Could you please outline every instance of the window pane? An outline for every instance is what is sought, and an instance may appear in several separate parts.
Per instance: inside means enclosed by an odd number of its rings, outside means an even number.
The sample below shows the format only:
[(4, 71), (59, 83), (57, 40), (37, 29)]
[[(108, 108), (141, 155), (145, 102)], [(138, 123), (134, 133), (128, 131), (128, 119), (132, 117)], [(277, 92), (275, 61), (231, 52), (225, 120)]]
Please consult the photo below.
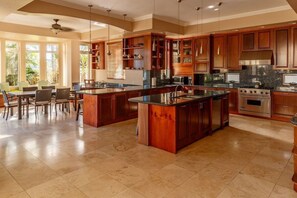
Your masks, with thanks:
[(89, 46), (87, 45), (80, 45), (80, 81), (82, 82), (85, 80), (83, 79), (88, 79), (88, 75), (89, 71), (88, 73), (89, 65), (89, 56), (88, 52), (89, 50)]
[(37, 44), (26, 44), (26, 63), (25, 61), (26, 69), (26, 79), (29, 83), (31, 85), (36, 85), (40, 78), (40, 56), (39, 45)]
[(10, 86), (14, 86), (17, 85), (18, 79), (18, 70), (19, 62), (18, 58), (19, 58), (18, 54), (18, 50), (19, 46), (17, 42), (10, 41), (6, 41), (5, 43), (6, 55), (6, 82), (8, 82)]
[(46, 61), (47, 75), (47, 79), (50, 83), (54, 84), (58, 83), (59, 77), (59, 69), (58, 52), (58, 45), (56, 44), (48, 44), (47, 46)]

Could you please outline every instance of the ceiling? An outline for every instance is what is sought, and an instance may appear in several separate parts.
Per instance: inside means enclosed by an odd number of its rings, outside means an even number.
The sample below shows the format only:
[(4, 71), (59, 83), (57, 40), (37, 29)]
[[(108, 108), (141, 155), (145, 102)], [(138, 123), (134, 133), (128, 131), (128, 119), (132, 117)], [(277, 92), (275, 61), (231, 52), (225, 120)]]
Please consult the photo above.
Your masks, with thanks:
[[(106, 9), (111, 9), (110, 17), (113, 17), (123, 19), (123, 14), (127, 14), (127, 20), (132, 21), (136, 21), (154, 17), (162, 20), (180, 24), (183, 25), (190, 25), (200, 23), (204, 23), (220, 20), (236, 18), (243, 16), (251, 16), (256, 14), (272, 12), (291, 9), (286, 0), (183, 0), (180, 4), (180, 16), (178, 21), (178, 5), (177, 0), (94, 0), (41, 0), (47, 2), (65, 6), (81, 10), (88, 11), (88, 5), (91, 4), (94, 6), (92, 12), (104, 15), (107, 15)], [(20, 12), (16, 9), (7, 8), (6, 11), (5, 16), (1, 16), (0, 21), (2, 22), (25, 25), (37, 27), (50, 28), (54, 18), (60, 19), (59, 24), (65, 27), (71, 28), (78, 32), (85, 32), (89, 30), (89, 21), (85, 19), (79, 19), (71, 17), (50, 15), (46, 14), (36, 14)], [(219, 1), (223, 3), (220, 8), (220, 11), (215, 11), (206, 7), (210, 5), (218, 5)], [(12, 0), (0, 0), (1, 4), (5, 2), (9, 2)], [(197, 7), (202, 7), (198, 13), (195, 9)], [(96, 29), (100, 28), (93, 25), (92, 28)]]

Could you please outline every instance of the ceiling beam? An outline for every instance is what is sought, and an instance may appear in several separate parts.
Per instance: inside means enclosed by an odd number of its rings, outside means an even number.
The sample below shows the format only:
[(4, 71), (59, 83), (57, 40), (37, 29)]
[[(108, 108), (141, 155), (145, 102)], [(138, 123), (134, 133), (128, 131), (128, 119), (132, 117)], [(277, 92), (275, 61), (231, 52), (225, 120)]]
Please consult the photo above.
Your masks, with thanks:
[(295, 0), (287, 0), (288, 3), (297, 14), (297, 1)]
[[(30, 3), (19, 9), (19, 11), (22, 11), (30, 13), (49, 14), (65, 16), (84, 19), (89, 20), (90, 18), (89, 13), (90, 15), (89, 11), (85, 11), (68, 7), (50, 3), (42, 1), (34, 0), (34, 1)], [(132, 31), (132, 22), (128, 21), (126, 21), (112, 17), (92, 12), (92, 21), (96, 21), (102, 23), (109, 24), (116, 27), (123, 29), (127, 31)], [(86, 7), (87, 9), (87, 4)]]

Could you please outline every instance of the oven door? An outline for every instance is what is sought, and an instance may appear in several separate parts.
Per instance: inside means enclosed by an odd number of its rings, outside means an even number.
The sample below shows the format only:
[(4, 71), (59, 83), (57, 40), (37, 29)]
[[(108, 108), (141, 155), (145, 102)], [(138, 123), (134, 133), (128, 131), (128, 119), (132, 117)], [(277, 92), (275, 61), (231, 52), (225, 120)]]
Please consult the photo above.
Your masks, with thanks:
[(239, 113), (244, 113), (257, 116), (271, 117), (271, 99), (269, 98), (262, 98), (258, 96), (240, 96), (239, 99)]

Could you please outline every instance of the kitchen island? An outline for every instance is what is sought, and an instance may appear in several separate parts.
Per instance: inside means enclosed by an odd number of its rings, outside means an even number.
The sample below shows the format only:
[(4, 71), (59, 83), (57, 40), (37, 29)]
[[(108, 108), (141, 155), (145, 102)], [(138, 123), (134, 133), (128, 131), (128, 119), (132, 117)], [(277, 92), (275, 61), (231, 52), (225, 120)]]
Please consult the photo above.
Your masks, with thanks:
[[(180, 149), (212, 133), (213, 131), (212, 126), (212, 118), (217, 117), (213, 114), (220, 114), (219, 119), (220, 127), (223, 127), (229, 123), (228, 101), (228, 92), (222, 91), (210, 91), (194, 90), (190, 93), (177, 92), (178, 94), (173, 97), (171, 93), (167, 93), (131, 98), (128, 101), (138, 103), (138, 142), (147, 145), (159, 148), (175, 154)], [(213, 105), (214, 100), (220, 101), (218, 112), (213, 111), (214, 106)]]

